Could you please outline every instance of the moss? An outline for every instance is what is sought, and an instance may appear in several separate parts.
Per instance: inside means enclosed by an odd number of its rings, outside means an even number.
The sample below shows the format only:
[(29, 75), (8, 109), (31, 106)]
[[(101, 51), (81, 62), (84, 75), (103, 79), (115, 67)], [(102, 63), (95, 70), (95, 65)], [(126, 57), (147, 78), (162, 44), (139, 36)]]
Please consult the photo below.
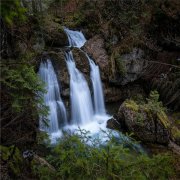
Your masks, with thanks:
[(143, 114), (138, 112), (136, 115), (136, 120), (139, 125), (143, 126), (144, 124), (144, 118)]
[(172, 114), (172, 118), (174, 119), (176, 125), (179, 126), (180, 124), (180, 112), (176, 112)]
[(173, 126), (171, 129), (171, 134), (173, 139), (178, 140), (180, 140), (180, 131), (177, 127)]
[(163, 125), (165, 128), (170, 128), (171, 124), (168, 118), (168, 117), (164, 111), (161, 111), (157, 113), (158, 120), (160, 120), (160, 121)]
[(115, 60), (117, 67), (118, 72), (123, 76), (125, 76), (127, 72), (126, 73), (126, 68), (125, 63), (120, 55), (116, 55), (118, 56), (115, 56)]
[(125, 106), (130, 109), (136, 112), (138, 112), (139, 108), (139, 104), (138, 106), (135, 101), (131, 100), (126, 100), (125, 102)]
[(162, 123), (165, 128), (169, 129), (171, 136), (172, 139), (176, 141), (179, 141), (180, 139), (180, 131), (176, 126), (172, 124), (168, 118), (168, 117), (164, 111), (161, 111), (157, 113), (158, 120)]

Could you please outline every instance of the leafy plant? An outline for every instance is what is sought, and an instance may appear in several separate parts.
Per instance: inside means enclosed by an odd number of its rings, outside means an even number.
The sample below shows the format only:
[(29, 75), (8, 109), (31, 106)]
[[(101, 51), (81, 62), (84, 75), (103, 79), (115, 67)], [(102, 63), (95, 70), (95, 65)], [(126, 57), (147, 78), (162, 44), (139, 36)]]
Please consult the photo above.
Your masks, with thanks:
[(153, 156), (152, 159), (145, 154), (140, 154), (125, 147), (123, 141), (121, 144), (117, 141), (115, 137), (108, 134), (106, 135), (110, 138), (105, 143), (99, 140), (93, 145), (88, 144), (86, 140), (94, 140), (86, 131), (81, 131), (84, 133), (82, 134), (77, 133), (73, 134), (65, 133), (59, 143), (52, 150), (51, 155), (47, 156), (48, 162), (56, 168), (56, 172), (52, 173), (44, 167), (36, 166), (37, 169), (36, 172), (38, 174), (40, 179), (51, 179), (53, 175), (53, 179), (82, 179), (86, 180), (95, 179), (154, 179), (167, 179), (174, 174), (172, 163), (172, 157), (167, 154)]
[(26, 19), (26, 18), (25, 14), (26, 10), (25, 8), (21, 6), (21, 1), (19, 0), (1, 0), (1, 9), (0, 13), (1, 11), (1, 16), (8, 24), (12, 25), (14, 20), (15, 20), (15, 18), (20, 20), (21, 21), (25, 21)]
[(1, 145), (0, 147), (1, 159), (4, 163), (5, 165), (6, 163), (9, 169), (9, 173), (11, 173), (14, 177), (18, 177), (20, 174), (22, 170), (23, 165), (23, 161), (22, 156), (18, 148), (14, 146), (10, 146), (10, 147), (3, 146)]

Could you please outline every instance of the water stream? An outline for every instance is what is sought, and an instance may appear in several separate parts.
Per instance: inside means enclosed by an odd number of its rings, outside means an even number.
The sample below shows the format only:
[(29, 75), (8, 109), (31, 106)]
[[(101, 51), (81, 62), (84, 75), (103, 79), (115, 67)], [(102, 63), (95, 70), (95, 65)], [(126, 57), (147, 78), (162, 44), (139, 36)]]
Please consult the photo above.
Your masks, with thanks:
[(86, 80), (83, 75), (76, 67), (73, 57), (72, 53), (71, 51), (66, 53), (66, 60), (68, 69), (70, 76), (70, 89), (71, 109), (71, 123), (80, 125), (82, 124), (86, 124), (92, 121), (94, 113), (93, 112), (93, 108), (91, 96), (89, 88), (87, 83)]
[(91, 73), (90, 74), (93, 87), (93, 94), (94, 106), (95, 114), (98, 115), (105, 115), (106, 113), (104, 101), (104, 97), (103, 92), (102, 84), (100, 75), (99, 66), (95, 64), (93, 60), (88, 56), (87, 56), (89, 60), (91, 71)]
[[(91, 136), (99, 138), (104, 142), (108, 139), (106, 132), (104, 135), (103, 131), (107, 132), (106, 124), (108, 120), (111, 116), (106, 113), (103, 91), (99, 68), (91, 58), (84, 52), (87, 57), (87, 61), (89, 61), (91, 82), (92, 82), (92, 94), (88, 84), (82, 72), (77, 69), (75, 62), (76, 62), (71, 51), (65, 52), (66, 63), (70, 77), (70, 103), (71, 115), (70, 121), (67, 121), (66, 109), (62, 100), (60, 96), (60, 90), (57, 79), (54, 69), (50, 60), (41, 63), (39, 71), (40, 78), (46, 83), (46, 88), (47, 92), (44, 96), (45, 103), (49, 108), (49, 116), (47, 117), (49, 120), (49, 127), (41, 127), (41, 129), (49, 133), (51, 137), (52, 143), (56, 143), (57, 139), (61, 137), (62, 131), (69, 131), (73, 132), (79, 128), (90, 132)], [(65, 31), (68, 37), (70, 47), (76, 47), (80, 48), (85, 44), (86, 40), (84, 36), (81, 32), (77, 31), (73, 31), (66, 28), (65, 27)], [(119, 141), (131, 142), (130, 139), (119, 132), (113, 131), (113, 135), (118, 138)], [(134, 145), (135, 148), (140, 149), (142, 148), (137, 145)], [(40, 122), (41, 124), (41, 117)]]
[(51, 60), (48, 59), (47, 61), (41, 62), (38, 74), (39, 74), (40, 78), (45, 82), (46, 86), (45, 85), (46, 92), (47, 93), (43, 94), (44, 101), (46, 106), (49, 107), (49, 114), (47, 118), (49, 120), (48, 125), (49, 123), (49, 127), (45, 126), (46, 125), (42, 122), (42, 118), (44, 117), (40, 117), (40, 129), (45, 131), (49, 133), (53, 133), (59, 131), (60, 128), (67, 124), (67, 116), (65, 107), (60, 95), (59, 85), (53, 66)]

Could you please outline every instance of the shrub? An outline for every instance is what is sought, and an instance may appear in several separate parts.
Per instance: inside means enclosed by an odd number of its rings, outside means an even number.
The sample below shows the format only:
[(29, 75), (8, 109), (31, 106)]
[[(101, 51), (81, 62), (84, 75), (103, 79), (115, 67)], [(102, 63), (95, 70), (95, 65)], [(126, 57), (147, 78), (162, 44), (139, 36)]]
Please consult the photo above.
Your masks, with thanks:
[(44, 169), (46, 167), (37, 167), (36, 173), (39, 175), (40, 179), (47, 179), (51, 179), (53, 174), (53, 179), (82, 179), (86, 180), (99, 179), (158, 179), (168, 179), (172, 174), (173, 176), (172, 157), (167, 154), (153, 156), (152, 159), (145, 154), (140, 154), (125, 147), (123, 143), (119, 144), (115, 137), (107, 134), (109, 138), (106, 143), (96, 139), (96, 143), (90, 145), (85, 142), (90, 141), (94, 142), (94, 139), (86, 132), (83, 134), (65, 134), (57, 145), (52, 149), (52, 153), (46, 158), (56, 169), (56, 173), (50, 173)]

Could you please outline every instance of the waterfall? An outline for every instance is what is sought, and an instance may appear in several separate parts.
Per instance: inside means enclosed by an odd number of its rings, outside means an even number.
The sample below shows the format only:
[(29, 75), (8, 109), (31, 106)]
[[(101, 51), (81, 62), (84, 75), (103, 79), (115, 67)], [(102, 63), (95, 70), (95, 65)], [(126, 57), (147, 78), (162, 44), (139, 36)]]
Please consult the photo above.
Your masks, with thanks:
[(63, 125), (67, 124), (67, 119), (66, 110), (63, 102), (60, 96), (60, 93), (59, 86), (55, 72), (51, 61), (48, 59), (47, 61), (43, 62), (41, 62), (39, 70), (39, 75), (41, 79), (45, 82), (46, 86), (45, 85), (46, 91), (47, 92), (43, 94), (44, 96), (44, 100), (46, 107), (47, 105), (49, 109), (49, 113), (47, 119), (50, 121), (48, 122), (49, 126), (47, 127), (45, 127), (43, 122), (42, 121), (42, 117), (40, 117), (40, 129), (44, 130), (49, 133), (57, 132)]
[(72, 124), (85, 124), (93, 120), (93, 109), (90, 91), (87, 83), (83, 75), (76, 67), (73, 57), (73, 56), (71, 51), (66, 53), (66, 60), (68, 69), (70, 76), (70, 87), (71, 105), (71, 120)]
[(73, 31), (66, 28), (64, 30), (66, 33), (68, 37), (69, 45), (72, 47), (76, 47), (81, 48), (83, 46), (86, 41), (86, 40), (83, 34), (81, 33), (83, 32), (77, 31)]
[[(106, 113), (105, 109), (103, 93), (102, 85), (101, 81), (99, 68), (98, 65), (96, 65), (92, 59), (90, 59), (88, 55), (84, 52), (86, 55), (89, 61), (90, 66), (91, 70), (91, 79), (93, 87), (93, 92), (94, 108), (95, 114), (104, 114)], [(65, 28), (65, 31), (68, 37), (70, 46), (82, 47), (86, 41), (86, 40), (84, 36), (81, 32), (69, 30), (70, 29)]]
[(102, 84), (100, 76), (99, 66), (94, 63), (94, 61), (87, 56), (89, 60), (91, 71), (91, 73), (90, 73), (93, 89), (93, 94), (94, 106), (95, 114), (101, 115), (106, 114), (104, 100), (102, 85)]

